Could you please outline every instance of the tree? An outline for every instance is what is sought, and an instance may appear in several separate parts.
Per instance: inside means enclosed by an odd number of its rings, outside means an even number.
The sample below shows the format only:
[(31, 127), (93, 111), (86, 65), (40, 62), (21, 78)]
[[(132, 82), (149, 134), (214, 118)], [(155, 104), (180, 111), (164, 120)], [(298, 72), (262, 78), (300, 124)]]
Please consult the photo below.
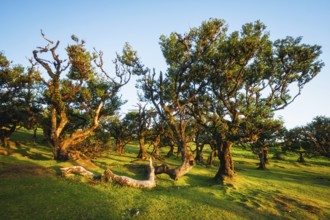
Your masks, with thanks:
[(151, 117), (151, 111), (149, 111), (146, 109), (146, 105), (138, 104), (138, 108), (139, 108), (137, 115), (137, 130), (140, 149), (138, 154), (138, 158), (140, 158), (143, 160), (149, 159), (150, 157), (145, 147), (145, 145), (147, 137), (148, 136), (150, 135)]
[(119, 153), (121, 154), (125, 153), (124, 148), (127, 143), (131, 141), (135, 138), (137, 138), (137, 132), (136, 113), (134, 112), (128, 112), (122, 120), (118, 116), (114, 116), (108, 119), (104, 124), (105, 130), (109, 132), (110, 134), (114, 139), (115, 150)]
[(8, 61), (4, 54), (0, 51), (0, 122), (0, 146), (8, 148), (9, 146), (9, 139), (18, 126), (22, 126), (30, 129), (36, 122), (35, 118), (39, 111), (39, 106), (34, 104), (34, 96), (33, 83), (36, 72), (33, 65), (25, 73), (25, 68), (19, 65), (12, 65), (10, 61)]
[[(49, 143), (53, 150), (54, 159), (61, 160), (65, 160), (69, 159), (71, 155), (77, 152), (72, 152), (71, 147), (85, 140), (99, 125), (100, 120), (106, 116), (113, 115), (123, 103), (118, 96), (119, 89), (129, 81), (131, 73), (135, 70), (139, 62), (136, 56), (136, 53), (127, 43), (123, 50), (123, 55), (117, 55), (114, 61), (115, 67), (115, 74), (118, 80), (118, 82), (104, 70), (103, 63), (103, 54), (100, 50), (92, 53), (86, 50), (84, 41), (80, 41), (74, 34), (72, 38), (75, 43), (66, 47), (66, 53), (69, 61), (60, 59), (57, 50), (61, 41), (54, 42), (46, 38), (44, 34), (40, 32), (47, 43), (46, 47), (40, 47), (33, 51), (33, 56), (36, 63), (40, 65), (47, 75), (47, 79), (40, 74), (39, 78), (46, 88), (43, 93), (44, 100), (47, 107), (46, 117), (43, 124), (44, 132)], [(40, 56), (50, 57), (50, 59), (43, 58)]]
[[(268, 152), (271, 145), (276, 142), (276, 139), (279, 135), (279, 133), (283, 127), (283, 121), (279, 120), (269, 119), (270, 120), (266, 120), (261, 124), (254, 124), (252, 134), (248, 134), (247, 136), (258, 135), (258, 139), (254, 142), (251, 143), (252, 151), (258, 155), (259, 159), (259, 164), (258, 169), (263, 170), (267, 169), (266, 168), (266, 164), (269, 164)], [(245, 130), (246, 131), (246, 128), (244, 128)]]
[(284, 145), (285, 150), (290, 150), (299, 153), (298, 162), (304, 162), (303, 153), (307, 153), (313, 155), (320, 155), (330, 157), (330, 147), (329, 143), (330, 139), (330, 118), (323, 116), (318, 116), (313, 119), (313, 121), (309, 123), (305, 126), (297, 127), (289, 130), (284, 133), (284, 141), (285, 147)]
[(307, 124), (305, 131), (306, 131), (306, 138), (308, 141), (310, 145), (311, 149), (310, 151), (316, 154), (318, 154), (324, 156), (330, 157), (330, 119), (329, 117), (321, 116), (316, 116), (311, 123)]
[[(181, 115), (190, 107), (192, 114), (203, 117), (198, 121), (207, 126), (212, 125), (213, 140), (217, 147), (220, 166), (215, 178), (221, 180), (234, 177), (235, 171), (230, 151), (233, 145), (242, 141), (258, 141), (260, 133), (256, 132), (246, 138), (246, 132), (241, 131), (248, 125), (263, 124), (263, 121), (271, 119), (275, 111), (283, 109), (292, 102), (300, 95), (304, 85), (316, 76), (323, 66), (323, 62), (317, 60), (321, 52), (321, 46), (301, 44), (302, 37), (295, 38), (289, 37), (280, 40), (270, 41), (265, 25), (259, 21), (245, 24), (240, 32), (236, 31), (228, 35), (224, 20), (211, 19), (197, 28), (192, 28), (183, 38), (180, 34), (172, 33), (169, 38), (161, 37), (161, 44), (164, 55), (169, 66), (166, 80), (162, 80), (162, 74), (156, 83), (153, 78), (147, 78), (146, 82), (158, 86), (161, 90), (151, 87), (148, 92), (161, 101), (154, 106), (161, 106), (165, 112), (176, 112), (177, 117), (187, 119), (186, 115)], [(164, 105), (164, 91), (173, 99), (170, 105)], [(173, 106), (182, 111), (175, 111)], [(165, 91), (167, 87), (174, 89)]]

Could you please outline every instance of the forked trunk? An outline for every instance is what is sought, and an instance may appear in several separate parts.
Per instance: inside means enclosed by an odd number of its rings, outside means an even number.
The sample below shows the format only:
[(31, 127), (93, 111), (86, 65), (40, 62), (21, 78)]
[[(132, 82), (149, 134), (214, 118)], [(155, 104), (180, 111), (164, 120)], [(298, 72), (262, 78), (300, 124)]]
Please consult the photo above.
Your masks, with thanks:
[(209, 156), (207, 160), (207, 164), (205, 165), (212, 166), (212, 162), (214, 158), (214, 156), (215, 158), (217, 154), (217, 150), (214, 148), (212, 148), (212, 151), (211, 151)]
[(142, 160), (146, 160), (150, 158), (150, 156), (147, 152), (145, 146), (145, 139), (144, 137), (140, 137), (139, 140), (140, 150), (138, 155), (137, 158), (141, 158)]
[(174, 146), (172, 143), (170, 146), (170, 149), (166, 156), (166, 157), (170, 157), (174, 155)]
[(117, 153), (123, 154), (125, 153), (124, 149), (125, 145), (125, 141), (121, 140), (115, 140), (115, 148)]
[(195, 160), (201, 163), (202, 163), (204, 162), (203, 153), (204, 144), (198, 145), (200, 144), (196, 143), (196, 155)]
[(194, 155), (188, 151), (187, 147), (184, 142), (182, 146), (184, 150), (183, 154), (184, 156), (182, 163), (179, 167), (173, 167), (166, 164), (164, 164), (160, 166), (155, 167), (155, 172), (156, 176), (158, 174), (165, 173), (169, 175), (171, 179), (176, 180), (183, 176), (187, 173), (193, 168), (195, 164)]
[(233, 146), (233, 142), (229, 141), (227, 141), (221, 146), (220, 144), (218, 147), (218, 157), (220, 161), (220, 166), (215, 178), (218, 181), (222, 181), (226, 179), (231, 179), (233, 178), (235, 173), (234, 168), (234, 166), (231, 154), (231, 147)]
[(159, 150), (160, 139), (160, 135), (158, 136), (157, 137), (153, 144), (154, 146), (154, 148), (152, 152), (152, 156), (156, 159), (163, 161), (164, 161), (164, 158), (161, 157)]

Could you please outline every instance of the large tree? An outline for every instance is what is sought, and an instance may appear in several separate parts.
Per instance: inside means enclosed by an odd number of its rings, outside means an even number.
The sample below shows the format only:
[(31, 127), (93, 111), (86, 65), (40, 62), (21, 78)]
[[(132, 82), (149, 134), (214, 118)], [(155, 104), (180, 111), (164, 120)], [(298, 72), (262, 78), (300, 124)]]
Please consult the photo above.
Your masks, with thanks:
[(54, 159), (61, 160), (69, 159), (71, 154), (76, 154), (70, 148), (86, 139), (99, 125), (100, 120), (105, 116), (112, 115), (123, 103), (118, 95), (119, 89), (129, 81), (132, 72), (138, 63), (135, 51), (126, 43), (122, 55), (117, 55), (114, 61), (115, 67), (115, 73), (113, 77), (105, 71), (103, 63), (103, 53), (100, 51), (89, 52), (85, 47), (85, 42), (80, 40), (73, 35), (74, 44), (70, 45), (66, 47), (67, 60), (61, 60), (57, 51), (61, 41), (54, 42), (46, 38), (42, 32), (43, 37), (48, 44), (43, 47), (39, 47), (33, 51), (33, 57), (36, 63), (39, 64), (44, 72), (38, 76), (46, 88), (43, 93), (45, 104), (47, 107), (46, 117), (43, 124), (44, 132), (54, 153)]
[[(259, 128), (253, 132), (253, 126), (257, 124), (261, 125), (272, 118), (275, 111), (283, 109), (292, 102), (300, 95), (304, 85), (316, 76), (324, 64), (317, 59), (321, 53), (321, 46), (301, 44), (302, 37), (295, 38), (289, 37), (279, 40), (271, 41), (265, 25), (259, 21), (245, 24), (240, 30), (227, 35), (227, 29), (223, 20), (211, 19), (197, 28), (193, 28), (183, 36), (174, 32), (168, 38), (162, 37), (161, 44), (164, 55), (169, 67), (166, 75), (168, 80), (162, 80), (162, 74), (157, 82), (158, 90), (153, 87), (148, 91), (160, 101), (155, 106), (162, 107), (164, 112), (176, 112), (177, 117), (187, 119), (186, 115), (182, 116), (177, 109), (187, 113), (187, 109), (197, 117), (199, 122), (206, 126), (211, 126), (212, 130), (213, 140), (216, 146), (220, 163), (219, 171), (216, 175), (216, 179), (221, 180), (234, 177), (234, 164), (230, 153), (233, 145), (242, 141), (257, 141), (261, 133)], [(168, 96), (172, 99), (167, 106), (160, 98), (167, 97)], [(146, 82), (153, 82), (151, 79)], [(244, 129), (248, 129), (247, 133)]]
[(245, 24), (240, 32), (236, 31), (224, 37), (218, 37), (223, 33), (222, 28), (222, 21), (216, 20), (212, 20), (207, 23), (212, 27), (209, 32), (214, 37), (213, 44), (207, 46), (214, 52), (204, 60), (204, 65), (209, 67), (210, 92), (214, 101), (213, 109), (221, 125), (220, 142), (218, 146), (220, 167), (215, 179), (222, 179), (233, 176), (234, 170), (232, 159), (230, 154), (230, 150), (234, 143), (241, 141), (242, 135), (239, 131), (243, 126), (251, 131), (255, 126), (258, 130), (250, 132), (251, 136), (249, 137), (251, 141), (257, 141), (262, 133), (263, 129), (259, 129), (256, 125), (265, 125), (272, 116), (274, 112), (282, 109), (291, 103), (300, 95), (304, 85), (314, 78), (324, 64), (317, 60), (321, 52), (321, 46), (301, 44), (302, 37), (294, 38), (290, 37), (272, 42), (269, 38), (269, 35), (264, 24), (258, 21), (257, 22)]

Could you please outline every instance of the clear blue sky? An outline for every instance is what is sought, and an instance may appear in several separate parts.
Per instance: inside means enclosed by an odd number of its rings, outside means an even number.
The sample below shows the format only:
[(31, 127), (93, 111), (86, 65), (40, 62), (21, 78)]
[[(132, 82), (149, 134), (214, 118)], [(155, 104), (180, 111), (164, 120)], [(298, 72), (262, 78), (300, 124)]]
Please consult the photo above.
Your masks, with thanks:
[[(26, 57), (32, 57), (32, 51), (35, 47), (45, 45), (40, 34), (40, 29), (44, 30), (48, 37), (54, 40), (60, 40), (63, 49), (69, 42), (71, 34), (75, 34), (79, 37), (85, 39), (88, 47), (103, 50), (110, 67), (116, 51), (120, 52), (125, 42), (129, 42), (138, 53), (144, 64), (151, 68), (159, 70), (165, 70), (166, 66), (159, 47), (159, 36), (163, 34), (167, 35), (174, 31), (185, 34), (191, 27), (199, 26), (201, 22), (211, 17), (225, 19), (229, 27), (229, 32), (237, 30), (245, 23), (260, 20), (265, 23), (272, 39), (283, 38), (287, 36), (303, 36), (303, 43), (321, 45), (323, 53), (321, 59), (326, 63), (321, 73), (305, 87), (300, 97), (286, 109), (278, 112), (277, 116), (281, 115), (285, 121), (285, 125), (289, 128), (306, 124), (318, 115), (324, 115), (330, 118), (330, 76), (329, 72), (330, 58), (330, 0), (324, 0), (219, 0), (168, 0), (164, 1), (150, 0), (107, 0), (29, 0), (0, 0), (1, 11), (0, 16), (1, 23), (0, 50), (5, 52), (6, 57), (18, 64), (28, 65)], [(137, 103), (135, 87), (135, 79), (129, 85), (122, 89), (123, 97), (129, 101), (123, 108), (127, 110)]]

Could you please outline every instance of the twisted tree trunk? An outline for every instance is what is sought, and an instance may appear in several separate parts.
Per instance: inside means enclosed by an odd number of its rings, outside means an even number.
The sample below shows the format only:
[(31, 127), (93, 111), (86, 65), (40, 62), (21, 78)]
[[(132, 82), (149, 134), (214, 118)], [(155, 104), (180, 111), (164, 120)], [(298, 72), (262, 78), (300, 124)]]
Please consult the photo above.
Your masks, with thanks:
[(155, 175), (165, 173), (169, 175), (171, 179), (176, 180), (177, 180), (181, 177), (187, 173), (193, 168), (195, 164), (194, 155), (190, 154), (191, 153), (186, 153), (184, 159), (182, 163), (179, 167), (175, 167), (165, 164), (160, 165), (155, 167)]
[(234, 164), (232, 160), (231, 152), (231, 147), (233, 146), (233, 142), (229, 141), (227, 141), (223, 144), (220, 145), (222, 146), (218, 146), (218, 155), (220, 162), (220, 166), (215, 178), (218, 181), (222, 181), (226, 179), (230, 179), (234, 177), (235, 172), (234, 168)]

